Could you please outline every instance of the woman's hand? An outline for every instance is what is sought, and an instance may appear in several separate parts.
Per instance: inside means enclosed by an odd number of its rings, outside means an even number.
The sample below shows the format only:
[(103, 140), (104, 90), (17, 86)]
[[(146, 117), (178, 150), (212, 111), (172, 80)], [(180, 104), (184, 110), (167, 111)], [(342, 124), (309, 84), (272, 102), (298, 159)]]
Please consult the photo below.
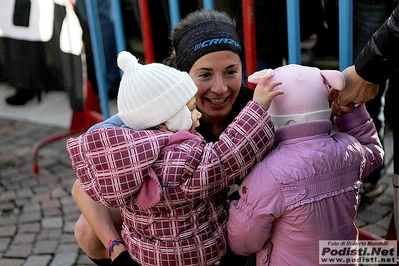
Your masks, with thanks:
[(354, 108), (354, 105), (363, 103), (368, 101), (372, 99), (377, 96), (378, 90), (378, 84), (373, 84), (368, 82), (362, 78), (357, 74), (354, 66), (349, 66), (342, 72), (345, 78), (345, 88), (340, 92), (336, 90), (332, 89), (330, 95), (329, 100), (333, 100), (331, 108), (334, 115), (340, 116), (344, 114), (352, 112)]

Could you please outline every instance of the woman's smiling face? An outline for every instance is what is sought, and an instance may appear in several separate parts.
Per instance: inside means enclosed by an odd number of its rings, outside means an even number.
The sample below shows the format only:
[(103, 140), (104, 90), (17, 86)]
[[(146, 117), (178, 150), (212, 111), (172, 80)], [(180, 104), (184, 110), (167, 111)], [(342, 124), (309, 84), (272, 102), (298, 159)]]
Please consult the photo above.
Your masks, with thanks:
[(240, 57), (236, 53), (229, 51), (218, 51), (203, 56), (194, 63), (189, 73), (198, 88), (198, 91), (196, 95), (197, 107), (201, 112), (203, 121), (209, 121), (216, 118), (222, 120), (228, 116), (237, 97), (242, 84), (242, 65)]

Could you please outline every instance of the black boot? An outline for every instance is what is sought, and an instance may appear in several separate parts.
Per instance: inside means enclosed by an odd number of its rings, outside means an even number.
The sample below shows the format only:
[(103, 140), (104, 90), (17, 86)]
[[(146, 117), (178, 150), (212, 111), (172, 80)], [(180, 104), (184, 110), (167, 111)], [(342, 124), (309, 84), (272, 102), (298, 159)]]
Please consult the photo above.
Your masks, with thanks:
[(25, 105), (27, 102), (35, 97), (35, 90), (29, 89), (17, 88), (17, 90), (15, 94), (13, 96), (6, 98), (6, 102), (11, 105)]
[(94, 263), (98, 266), (110, 266), (112, 261), (110, 261), (112, 260), (107, 258), (103, 259), (94, 259), (89, 257), (93, 262)]
[(141, 266), (137, 262), (133, 260), (127, 250), (121, 253), (112, 261), (111, 266)]

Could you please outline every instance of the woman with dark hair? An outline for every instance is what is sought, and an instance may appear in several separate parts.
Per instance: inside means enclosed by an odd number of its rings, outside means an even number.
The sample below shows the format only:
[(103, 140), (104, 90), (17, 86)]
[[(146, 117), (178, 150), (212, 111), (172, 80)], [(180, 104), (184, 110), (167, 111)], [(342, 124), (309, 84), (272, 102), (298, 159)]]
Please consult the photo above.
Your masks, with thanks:
[[(172, 35), (172, 42), (174, 50), (169, 58), (164, 62), (180, 70), (188, 72), (198, 89), (196, 96), (197, 109), (202, 113), (200, 125), (196, 130), (208, 141), (212, 142), (218, 140), (221, 133), (233, 120), (243, 108), (253, 97), (253, 91), (243, 85), (242, 75), (241, 44), (235, 26), (234, 20), (225, 13), (212, 10), (201, 10), (191, 13), (176, 26)], [(75, 226), (75, 234), (78, 244), (97, 265), (110, 265), (112, 260), (127, 249), (122, 245), (113, 246), (111, 257), (105, 250), (110, 240), (120, 238), (120, 233), (122, 221), (119, 209), (113, 209), (102, 206), (95, 202), (85, 194), (80, 185), (79, 181), (76, 181), (72, 189), (72, 194), (82, 213)], [(219, 219), (225, 231), (227, 221), (228, 201), (228, 189), (208, 198), (216, 203), (220, 208)], [(96, 126), (90, 130), (100, 127), (120, 126), (124, 123), (115, 115)], [(246, 264), (246, 256), (240, 259), (234, 258), (234, 265)], [(232, 265), (230, 260), (222, 258), (221, 264)], [(220, 257), (227, 251), (227, 243), (221, 250)], [(172, 265), (179, 265), (179, 261)]]

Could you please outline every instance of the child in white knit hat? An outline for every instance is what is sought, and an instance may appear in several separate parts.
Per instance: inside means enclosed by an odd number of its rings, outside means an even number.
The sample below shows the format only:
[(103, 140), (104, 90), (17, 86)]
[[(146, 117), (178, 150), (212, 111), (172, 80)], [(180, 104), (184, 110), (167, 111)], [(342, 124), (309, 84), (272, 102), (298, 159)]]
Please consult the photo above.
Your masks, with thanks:
[[(257, 253), (257, 265), (319, 265), (321, 259), (319, 251), (323, 244), (319, 241), (344, 240), (356, 241), (358, 234), (355, 223), (356, 217), (357, 195), (362, 179), (382, 163), (384, 154), (376, 129), (368, 112), (364, 105), (360, 105), (351, 114), (333, 118), (339, 133), (332, 134), (331, 112), (328, 99), (331, 87), (340, 90), (344, 87), (344, 78), (341, 72), (334, 70), (325, 70), (293, 64), (274, 69), (274, 75), (268, 82), (282, 81), (278, 88), (284, 91), (284, 95), (275, 98), (268, 111), (276, 127), (274, 148), (254, 169), (244, 180), (239, 188), (240, 200), (231, 202), (228, 223), (228, 241), (231, 249), (235, 254), (246, 255)], [(249, 76), (249, 82), (257, 83), (264, 72)], [(347, 257), (351, 261), (357, 261), (355, 256), (351, 255)]]
[[(118, 64), (124, 72), (118, 95), (118, 115), (128, 128), (118, 126), (104, 128), (105, 124), (95, 127), (89, 132), (67, 141), (67, 149), (74, 169), (85, 193), (93, 200), (107, 207), (120, 208), (123, 221), (121, 239), (110, 239), (108, 243), (103, 243), (107, 248), (110, 258), (122, 265), (130, 256), (141, 265), (213, 265), (227, 253), (226, 208), (226, 200), (224, 191), (231, 185), (243, 179), (252, 169), (255, 163), (260, 161), (272, 145), (274, 132), (273, 125), (267, 111), (274, 97), (283, 93), (275, 88), (280, 82), (265, 83), (272, 77), (272, 73), (261, 79), (254, 92), (253, 100), (248, 103), (229, 126), (222, 132), (217, 142), (206, 142), (204, 138), (192, 129), (200, 124), (192, 118), (199, 119), (200, 113), (195, 110), (195, 95), (197, 88), (188, 74), (162, 64), (155, 63), (144, 65), (139, 64), (136, 58), (127, 52), (122, 52), (118, 58)], [(123, 243), (129, 252), (119, 250)], [(147, 130), (158, 126), (159, 130)]]

